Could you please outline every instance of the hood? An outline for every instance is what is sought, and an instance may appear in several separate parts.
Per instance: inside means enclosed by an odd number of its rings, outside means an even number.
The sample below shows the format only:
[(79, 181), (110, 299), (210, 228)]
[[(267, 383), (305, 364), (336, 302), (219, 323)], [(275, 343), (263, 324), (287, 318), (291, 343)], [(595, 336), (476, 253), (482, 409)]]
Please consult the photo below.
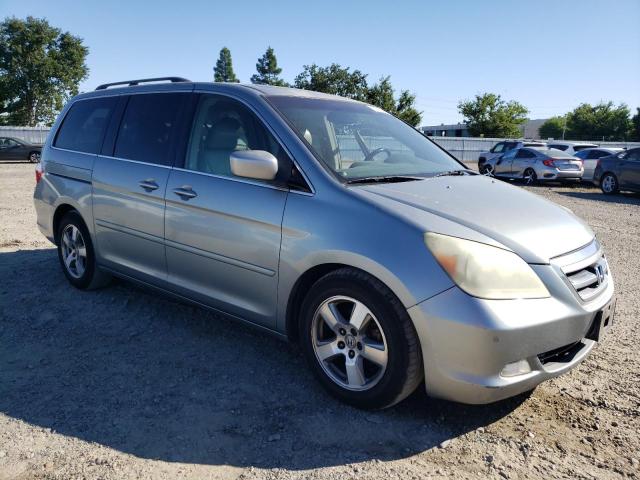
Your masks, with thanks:
[[(385, 199), (384, 203), (393, 211), (393, 203), (401, 203), (446, 219), (476, 231), (496, 241), (515, 252), (529, 263), (547, 263), (552, 258), (577, 249), (591, 242), (595, 235), (588, 226), (568, 210), (523, 189), (489, 177), (474, 175), (473, 176), (439, 177), (410, 182), (367, 185), (360, 187), (368, 193)], [(449, 232), (432, 230), (425, 224), (425, 230), (445, 234)]]

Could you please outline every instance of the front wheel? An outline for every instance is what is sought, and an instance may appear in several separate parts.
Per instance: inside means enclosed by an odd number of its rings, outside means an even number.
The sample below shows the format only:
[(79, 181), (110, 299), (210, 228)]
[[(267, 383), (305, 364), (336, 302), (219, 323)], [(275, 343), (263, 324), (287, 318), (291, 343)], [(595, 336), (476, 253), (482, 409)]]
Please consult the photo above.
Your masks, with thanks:
[(360, 408), (377, 409), (388, 407), (400, 401), (413, 392), (423, 377), (420, 347), (416, 332), (406, 310), (392, 292), (378, 280), (362, 271), (349, 268), (344, 268), (328, 274), (316, 282), (305, 299), (301, 311), (301, 337), (304, 354), (315, 375), (329, 392), (341, 400)]
[(29, 162), (34, 163), (38, 163), (40, 160), (40, 153), (38, 152), (31, 152), (28, 158)]
[(602, 176), (600, 184), (601, 190), (606, 194), (616, 194), (619, 190), (619, 185), (616, 176), (612, 173), (607, 173)]

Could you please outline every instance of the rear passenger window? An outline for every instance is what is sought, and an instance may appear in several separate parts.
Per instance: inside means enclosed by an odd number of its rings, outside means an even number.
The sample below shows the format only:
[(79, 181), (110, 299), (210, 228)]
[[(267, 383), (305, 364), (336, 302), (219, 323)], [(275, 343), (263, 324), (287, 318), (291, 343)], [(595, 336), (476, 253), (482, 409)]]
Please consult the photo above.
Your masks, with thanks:
[(54, 147), (95, 154), (99, 152), (106, 129), (117, 101), (117, 97), (106, 97), (78, 101), (73, 104), (65, 117), (54, 142)]
[(114, 152), (115, 157), (163, 165), (171, 165), (171, 148), (177, 129), (177, 123), (181, 108), (189, 94), (179, 93), (167, 93), (165, 94), (140, 94), (131, 96), (129, 100), (119, 129)]

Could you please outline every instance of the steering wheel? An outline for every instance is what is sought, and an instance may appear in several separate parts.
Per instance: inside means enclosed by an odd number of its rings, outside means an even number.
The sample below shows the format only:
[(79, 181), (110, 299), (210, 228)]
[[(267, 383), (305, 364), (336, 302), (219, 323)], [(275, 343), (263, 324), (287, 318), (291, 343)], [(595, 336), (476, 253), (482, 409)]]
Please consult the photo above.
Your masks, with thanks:
[(383, 152), (387, 155), (384, 161), (388, 160), (391, 156), (391, 153), (389, 149), (382, 147), (381, 148), (377, 148), (371, 151), (367, 154), (363, 160), (364, 161), (369, 161), (373, 160), (373, 158)]

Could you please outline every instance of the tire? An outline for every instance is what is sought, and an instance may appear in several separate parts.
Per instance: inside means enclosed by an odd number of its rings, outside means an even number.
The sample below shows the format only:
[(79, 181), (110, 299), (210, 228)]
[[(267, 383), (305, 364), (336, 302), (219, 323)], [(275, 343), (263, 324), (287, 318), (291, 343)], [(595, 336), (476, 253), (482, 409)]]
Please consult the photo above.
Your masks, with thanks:
[(604, 194), (610, 195), (615, 194), (619, 192), (619, 184), (617, 178), (614, 174), (610, 172), (606, 172), (606, 173), (602, 175), (600, 182), (600, 187)]
[(526, 185), (531, 185), (536, 183), (537, 181), (537, 175), (535, 171), (531, 168), (528, 168), (524, 171), (523, 176), (523, 181), (524, 181)]
[[(313, 285), (302, 304), (300, 320), (301, 346), (310, 368), (323, 386), (334, 396), (344, 402), (363, 409), (380, 409), (389, 407), (401, 401), (413, 392), (423, 379), (421, 351), (417, 334), (406, 310), (398, 299), (383, 283), (364, 272), (350, 268), (343, 268), (325, 275)], [(356, 311), (361, 313), (351, 316)]]
[(75, 211), (70, 211), (64, 215), (57, 228), (58, 257), (64, 273), (68, 281), (76, 288), (86, 290), (99, 288), (108, 284), (111, 278), (109, 274), (100, 270), (96, 264), (94, 250), (88, 230), (80, 215)]
[(482, 175), (489, 176), (493, 176), (493, 167), (489, 164), (483, 164), (479, 171)]
[(29, 155), (28, 159), (30, 163), (38, 163), (40, 160), (40, 154), (41, 153), (33, 151), (35, 152), (30, 152)]

